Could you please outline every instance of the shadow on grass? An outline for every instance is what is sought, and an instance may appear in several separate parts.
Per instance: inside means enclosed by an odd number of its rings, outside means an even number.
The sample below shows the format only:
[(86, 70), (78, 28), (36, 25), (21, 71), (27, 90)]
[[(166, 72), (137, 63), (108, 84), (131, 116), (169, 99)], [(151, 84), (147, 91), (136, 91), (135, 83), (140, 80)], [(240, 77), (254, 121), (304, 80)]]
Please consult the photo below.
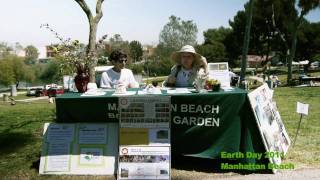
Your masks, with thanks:
[(4, 155), (10, 153), (16, 152), (17, 151), (21, 148), (31, 143), (35, 139), (34, 135), (30, 133), (14, 132), (1, 132), (0, 135), (0, 155)]
[(174, 156), (172, 161), (171, 163), (171, 167), (180, 170), (195, 171), (207, 173), (225, 173), (232, 172), (242, 174), (250, 174), (254, 173), (263, 174), (269, 174), (273, 172), (270, 170), (235, 170), (237, 169), (231, 170), (221, 170), (221, 163), (225, 163), (234, 164), (241, 163), (238, 161), (232, 160), (228, 160), (214, 159), (210, 159), (200, 158), (185, 156)]

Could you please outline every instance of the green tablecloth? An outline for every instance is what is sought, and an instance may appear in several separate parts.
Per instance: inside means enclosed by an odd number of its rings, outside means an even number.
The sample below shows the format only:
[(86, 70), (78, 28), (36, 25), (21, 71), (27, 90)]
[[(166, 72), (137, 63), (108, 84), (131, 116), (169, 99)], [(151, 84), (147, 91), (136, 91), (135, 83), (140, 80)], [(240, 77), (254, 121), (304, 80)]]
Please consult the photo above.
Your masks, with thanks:
[[(181, 94), (171, 95), (171, 104), (178, 107), (176, 111), (172, 111), (171, 132), (171, 150), (173, 155), (181, 155), (205, 158), (220, 158), (220, 152), (265, 152), (259, 131), (250, 106), (246, 91), (239, 89), (234, 89), (233, 91), (227, 92), (220, 91), (201, 94), (197, 93), (187, 94)], [(105, 96), (83, 97), (78, 93), (67, 93), (56, 98), (57, 122), (118, 122), (116, 105), (117, 107), (119, 97), (111, 96), (112, 92), (108, 92)], [(248, 163), (265, 163), (266, 159), (260, 160), (244, 158), (239, 160)], [(190, 111), (186, 112), (184, 108), (189, 108)], [(209, 112), (210, 106), (213, 111)]]

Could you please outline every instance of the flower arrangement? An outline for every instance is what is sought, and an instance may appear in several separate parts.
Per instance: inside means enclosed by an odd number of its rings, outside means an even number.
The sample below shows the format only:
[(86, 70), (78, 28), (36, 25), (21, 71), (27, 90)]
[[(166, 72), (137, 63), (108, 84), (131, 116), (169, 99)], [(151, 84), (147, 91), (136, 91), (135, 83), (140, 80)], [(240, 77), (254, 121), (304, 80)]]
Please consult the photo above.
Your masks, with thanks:
[(220, 89), (221, 83), (217, 80), (214, 79), (210, 79), (206, 81), (206, 83), (205, 88), (209, 90), (218, 91)]
[(98, 49), (104, 49), (104, 40), (108, 37), (105, 35), (100, 39), (96, 45), (96, 51), (92, 52), (88, 52), (86, 45), (82, 44), (77, 40), (71, 40), (70, 38), (66, 39), (62, 37), (47, 24), (42, 24), (39, 28), (45, 28), (54, 34), (56, 38), (60, 40), (60, 43), (51, 45), (54, 55), (55, 59), (58, 61), (60, 69), (60, 74), (76, 74), (75, 79), (75, 83), (77, 88), (79, 92), (85, 92), (87, 89), (87, 85), (89, 82), (90, 67), (92, 68), (98, 60), (96, 53)]

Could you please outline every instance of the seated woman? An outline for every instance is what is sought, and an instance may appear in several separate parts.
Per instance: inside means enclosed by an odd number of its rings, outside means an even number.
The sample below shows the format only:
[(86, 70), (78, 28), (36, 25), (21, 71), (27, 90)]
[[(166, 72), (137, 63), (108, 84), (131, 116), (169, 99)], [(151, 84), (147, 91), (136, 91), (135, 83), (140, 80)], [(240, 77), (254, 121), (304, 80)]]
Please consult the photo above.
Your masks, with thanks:
[(172, 55), (172, 59), (177, 63), (172, 68), (167, 80), (164, 82), (164, 86), (173, 87), (193, 87), (194, 82), (195, 80), (199, 75), (199, 71), (203, 71), (204, 73), (208, 73), (207, 62), (205, 58), (196, 52), (193, 46), (187, 45), (182, 47), (180, 51), (174, 52)]
[(100, 86), (102, 88), (116, 88), (118, 84), (119, 85), (123, 85), (127, 88), (135, 88), (139, 87), (139, 85), (135, 80), (135, 79), (131, 70), (125, 68), (125, 65), (127, 61), (127, 55), (123, 52), (119, 50), (115, 50), (110, 54), (109, 58), (111, 62), (114, 66), (106, 71), (107, 72), (103, 72), (101, 77)]

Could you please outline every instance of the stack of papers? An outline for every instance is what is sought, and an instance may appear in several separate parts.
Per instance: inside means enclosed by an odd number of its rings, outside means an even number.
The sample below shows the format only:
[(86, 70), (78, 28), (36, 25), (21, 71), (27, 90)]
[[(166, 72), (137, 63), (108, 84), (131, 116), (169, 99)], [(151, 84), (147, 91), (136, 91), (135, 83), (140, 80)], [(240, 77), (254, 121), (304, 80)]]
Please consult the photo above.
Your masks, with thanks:
[(80, 96), (101, 96), (106, 94), (106, 92), (96, 91), (88, 91), (84, 93)]
[(153, 94), (158, 94), (156, 95), (162, 94), (160, 89), (158, 88), (152, 87), (154, 88), (147, 88), (140, 91), (138, 91), (138, 95), (142, 95)]
[(167, 93), (170, 94), (182, 94), (191, 93), (191, 91), (189, 89), (185, 88), (178, 88), (171, 90), (167, 90)]
[(233, 91), (234, 89), (235, 88), (228, 86), (230, 87), (226, 86), (225, 87), (221, 87), (221, 89), (223, 89), (225, 91)]
[(127, 91), (124, 93), (116, 93), (116, 92), (111, 95), (113, 96), (122, 96), (135, 95), (136, 93), (136, 91)]

